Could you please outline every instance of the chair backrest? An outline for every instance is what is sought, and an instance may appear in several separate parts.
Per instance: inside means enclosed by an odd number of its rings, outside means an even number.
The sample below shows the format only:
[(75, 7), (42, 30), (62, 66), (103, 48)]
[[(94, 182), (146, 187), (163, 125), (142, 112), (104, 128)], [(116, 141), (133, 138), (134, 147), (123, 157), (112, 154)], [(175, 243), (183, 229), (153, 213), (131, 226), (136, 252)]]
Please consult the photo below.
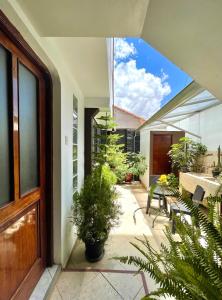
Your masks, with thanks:
[(204, 199), (205, 191), (201, 186), (197, 185), (194, 193), (192, 199), (194, 201), (202, 201)]

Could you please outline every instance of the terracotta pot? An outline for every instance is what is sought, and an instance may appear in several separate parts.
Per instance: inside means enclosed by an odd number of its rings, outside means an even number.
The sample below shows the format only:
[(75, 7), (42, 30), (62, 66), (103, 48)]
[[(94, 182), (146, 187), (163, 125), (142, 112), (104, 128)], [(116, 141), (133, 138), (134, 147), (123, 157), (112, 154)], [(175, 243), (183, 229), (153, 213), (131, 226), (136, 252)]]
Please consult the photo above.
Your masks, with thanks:
[(130, 173), (125, 176), (125, 181), (128, 182), (132, 182), (133, 178), (133, 174)]

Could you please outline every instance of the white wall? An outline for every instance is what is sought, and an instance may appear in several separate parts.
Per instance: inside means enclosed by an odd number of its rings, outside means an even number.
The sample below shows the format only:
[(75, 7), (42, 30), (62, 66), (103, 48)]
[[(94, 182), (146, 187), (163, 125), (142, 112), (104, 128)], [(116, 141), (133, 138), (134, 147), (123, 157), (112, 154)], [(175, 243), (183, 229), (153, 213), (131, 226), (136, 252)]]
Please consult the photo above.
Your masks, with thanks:
[[(19, 7), (17, 7), (15, 2), (9, 1), (0, 3), (0, 7), (12, 23), (18, 29), (25, 39), (36, 53), (42, 60), (48, 68), (51, 74), (53, 82), (53, 222), (54, 256), (54, 262), (65, 266), (76, 239), (73, 231), (73, 227), (70, 221), (72, 198), (72, 116), (73, 94), (78, 100), (79, 123), (78, 128), (78, 188), (82, 185), (84, 177), (84, 97), (75, 80), (66, 69), (61, 56), (57, 51), (53, 44), (53, 40), (40, 37), (35, 30), (30, 22)], [(68, 144), (65, 144), (65, 136), (68, 136)]]
[(73, 229), (73, 225), (70, 221), (73, 189), (72, 177), (73, 172), (72, 161), (72, 139), (73, 137), (72, 128), (73, 116), (72, 118), (73, 104), (73, 96), (75, 95), (78, 101), (78, 188), (80, 189), (83, 181), (84, 173), (84, 100), (74, 88), (72, 80), (65, 73), (61, 78), (61, 164), (61, 205), (61, 261), (64, 267), (70, 255), (74, 243), (76, 239), (76, 235)]
[(147, 169), (144, 175), (139, 177), (141, 178), (140, 179), (144, 186), (145, 186), (147, 190), (150, 184), (149, 183), (150, 164), (150, 132), (153, 131), (161, 131), (166, 130), (166, 126), (162, 125), (164, 126), (153, 128), (154, 129), (149, 129), (146, 127), (142, 128), (142, 129), (140, 132), (140, 152), (146, 159)]
[(145, 129), (140, 131), (140, 151), (143, 156), (145, 156), (146, 159), (147, 169), (144, 175), (140, 176), (140, 179), (145, 187), (148, 188), (149, 184), (149, 174), (150, 156), (150, 130), (147, 130)]
[[(222, 147), (222, 104), (217, 106), (216, 106), (201, 112), (189, 118), (176, 123), (175, 125), (176, 125), (184, 129), (192, 132), (193, 133), (200, 135), (201, 137), (200, 141), (205, 145), (206, 145), (209, 151), (216, 151), (219, 145), (221, 145)], [(188, 136), (195, 140), (196, 139), (192, 136), (187, 134), (185, 135)]]

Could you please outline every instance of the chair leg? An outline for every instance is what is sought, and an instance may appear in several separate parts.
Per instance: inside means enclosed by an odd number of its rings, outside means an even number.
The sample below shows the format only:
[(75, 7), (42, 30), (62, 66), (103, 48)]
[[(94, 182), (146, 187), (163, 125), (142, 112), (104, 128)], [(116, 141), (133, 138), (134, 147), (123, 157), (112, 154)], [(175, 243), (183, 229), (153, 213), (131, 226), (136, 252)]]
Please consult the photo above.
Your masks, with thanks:
[(151, 203), (150, 198), (150, 197), (148, 194), (147, 203), (146, 214), (148, 214), (150, 207), (150, 201)]
[(174, 219), (175, 214), (172, 210), (171, 212), (171, 216), (172, 224), (172, 229), (171, 230), (172, 234), (175, 234), (176, 232), (176, 224), (175, 217)]
[(174, 218), (172, 221), (172, 234), (175, 234), (176, 232), (176, 223)]
[(170, 209), (169, 219), (172, 220), (172, 210)]

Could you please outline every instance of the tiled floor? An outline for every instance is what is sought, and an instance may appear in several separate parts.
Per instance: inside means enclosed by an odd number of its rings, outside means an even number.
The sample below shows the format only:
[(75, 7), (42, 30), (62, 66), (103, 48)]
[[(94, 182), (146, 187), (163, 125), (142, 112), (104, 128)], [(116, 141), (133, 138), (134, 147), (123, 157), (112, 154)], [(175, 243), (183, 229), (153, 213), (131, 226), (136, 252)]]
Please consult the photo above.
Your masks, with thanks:
[(154, 289), (155, 284), (148, 274), (133, 274), (137, 269), (136, 267), (123, 264), (111, 258), (118, 256), (139, 255), (138, 251), (129, 242), (135, 242), (135, 237), (142, 238), (145, 234), (151, 242), (153, 247), (157, 249), (165, 239), (163, 231), (164, 226), (169, 221), (164, 217), (159, 217), (153, 230), (152, 225), (153, 215), (149, 216), (145, 214), (145, 208), (136, 212), (136, 220), (133, 219), (133, 213), (137, 208), (146, 206), (147, 192), (139, 183), (135, 184), (118, 186), (119, 196), (118, 201), (121, 203), (122, 209), (121, 221), (119, 226), (111, 231), (110, 236), (106, 244), (104, 258), (100, 261), (96, 263), (90, 263), (85, 260), (84, 253), (84, 246), (82, 242), (78, 241), (74, 248), (66, 268), (61, 274), (50, 297), (51, 300), (58, 299), (67, 300), (76, 299), (80, 300), (87, 299), (94, 299), (98, 300), (109, 299), (115, 300), (116, 299), (140, 299), (144, 296), (148, 289), (150, 291)]

